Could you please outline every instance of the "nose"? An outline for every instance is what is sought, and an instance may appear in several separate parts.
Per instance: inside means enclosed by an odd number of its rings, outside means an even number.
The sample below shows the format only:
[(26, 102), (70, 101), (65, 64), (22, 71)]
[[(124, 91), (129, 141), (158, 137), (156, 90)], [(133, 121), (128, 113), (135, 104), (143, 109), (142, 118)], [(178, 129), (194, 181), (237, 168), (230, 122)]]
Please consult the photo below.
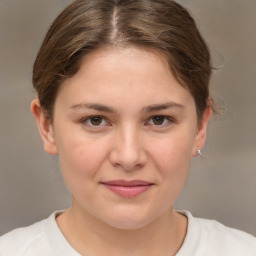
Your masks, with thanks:
[(130, 127), (126, 127), (116, 132), (113, 145), (110, 154), (110, 160), (113, 165), (121, 168), (127, 171), (137, 170), (137, 169), (141, 168), (146, 164), (147, 160), (147, 154), (142, 142), (142, 136), (140, 132), (135, 128)]

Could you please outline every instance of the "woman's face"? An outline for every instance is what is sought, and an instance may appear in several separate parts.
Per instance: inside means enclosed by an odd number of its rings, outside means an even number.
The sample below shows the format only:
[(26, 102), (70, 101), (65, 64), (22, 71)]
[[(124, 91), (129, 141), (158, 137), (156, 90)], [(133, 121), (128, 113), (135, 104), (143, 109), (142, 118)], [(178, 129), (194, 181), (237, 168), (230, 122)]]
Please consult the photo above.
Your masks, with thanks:
[(204, 144), (206, 125), (209, 114), (198, 128), (195, 104), (194, 100), (189, 91), (183, 88), (175, 79), (169, 69), (168, 63), (160, 53), (150, 50), (130, 47), (119, 49), (110, 48), (97, 50), (88, 55), (84, 60), (78, 73), (64, 82), (61, 86), (57, 96), (54, 111), (54, 121), (44, 137), (46, 151), (52, 154), (58, 153), (65, 181), (73, 196), (74, 206), (98, 220), (117, 228), (130, 229), (141, 227), (155, 220), (171, 209), (173, 204), (183, 188), (187, 177), (191, 159)]

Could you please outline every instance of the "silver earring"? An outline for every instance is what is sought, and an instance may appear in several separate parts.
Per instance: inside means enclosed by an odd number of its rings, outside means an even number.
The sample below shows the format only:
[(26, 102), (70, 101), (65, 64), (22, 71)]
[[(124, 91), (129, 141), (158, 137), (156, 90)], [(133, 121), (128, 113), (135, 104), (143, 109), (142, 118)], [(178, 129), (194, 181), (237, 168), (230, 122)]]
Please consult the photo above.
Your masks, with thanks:
[(202, 156), (202, 154), (200, 149), (197, 150), (198, 154), (198, 155)]

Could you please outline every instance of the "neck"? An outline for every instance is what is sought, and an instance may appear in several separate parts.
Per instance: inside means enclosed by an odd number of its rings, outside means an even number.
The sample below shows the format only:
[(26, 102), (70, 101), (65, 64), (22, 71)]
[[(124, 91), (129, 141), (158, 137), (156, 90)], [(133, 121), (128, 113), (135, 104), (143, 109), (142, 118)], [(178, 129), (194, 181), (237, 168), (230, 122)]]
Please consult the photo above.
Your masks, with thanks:
[(169, 255), (175, 255), (183, 243), (186, 234), (187, 222), (186, 217), (173, 211), (172, 207), (160, 217), (149, 224), (137, 229), (133, 229), (125, 230), (116, 228), (102, 222), (86, 212), (80, 209), (73, 202), (73, 206), (68, 210), (57, 218), (57, 222), (65, 237), (72, 247), (82, 255), (120, 255), (124, 256), (129, 255), (138, 256)]

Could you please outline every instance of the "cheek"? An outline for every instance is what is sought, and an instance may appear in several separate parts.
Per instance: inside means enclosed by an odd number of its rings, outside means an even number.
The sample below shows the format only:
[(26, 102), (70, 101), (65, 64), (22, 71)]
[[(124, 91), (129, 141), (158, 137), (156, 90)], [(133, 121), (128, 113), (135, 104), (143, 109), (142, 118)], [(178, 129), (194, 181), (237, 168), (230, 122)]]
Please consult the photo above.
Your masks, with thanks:
[(177, 168), (173, 168), (173, 171), (181, 169), (186, 166), (189, 166), (190, 161), (192, 156), (194, 141), (194, 136), (191, 135), (193, 134), (186, 132), (182, 132), (184, 133), (174, 133), (161, 139), (162, 140), (155, 140), (154, 144), (152, 146), (152, 151), (154, 152), (156, 161), (158, 158), (158, 163), (161, 165), (166, 166), (168, 169), (168, 165), (171, 168), (175, 166)]
[(97, 141), (96, 139), (92, 139), (81, 135), (75, 135), (73, 132), (73, 136), (70, 136), (70, 133), (59, 141), (58, 147), (60, 162), (64, 178), (68, 186), (72, 191), (72, 187), (82, 184), (88, 183), (89, 180), (97, 179), (97, 173), (107, 156), (108, 149), (107, 148), (108, 143), (104, 140)]
[(82, 205), (86, 206), (85, 202), (96, 202), (95, 196), (93, 192), (97, 187), (97, 185), (100, 179), (99, 174), (99, 170), (100, 170), (106, 155), (103, 151), (105, 145), (95, 143), (91, 143), (88, 141), (74, 141), (73, 139), (72, 143), (66, 143), (62, 149), (59, 154), (60, 158), (60, 163), (63, 177), (67, 186), (74, 198)]
[(159, 172), (160, 177), (160, 181), (163, 185), (164, 194), (169, 194), (168, 198), (172, 201), (176, 199), (182, 190), (186, 182), (190, 166), (192, 150), (193, 148), (193, 139), (190, 134), (182, 133), (182, 136), (170, 136), (166, 138), (162, 141), (155, 142), (154, 148), (152, 148), (154, 157), (153, 156), (154, 163)]

